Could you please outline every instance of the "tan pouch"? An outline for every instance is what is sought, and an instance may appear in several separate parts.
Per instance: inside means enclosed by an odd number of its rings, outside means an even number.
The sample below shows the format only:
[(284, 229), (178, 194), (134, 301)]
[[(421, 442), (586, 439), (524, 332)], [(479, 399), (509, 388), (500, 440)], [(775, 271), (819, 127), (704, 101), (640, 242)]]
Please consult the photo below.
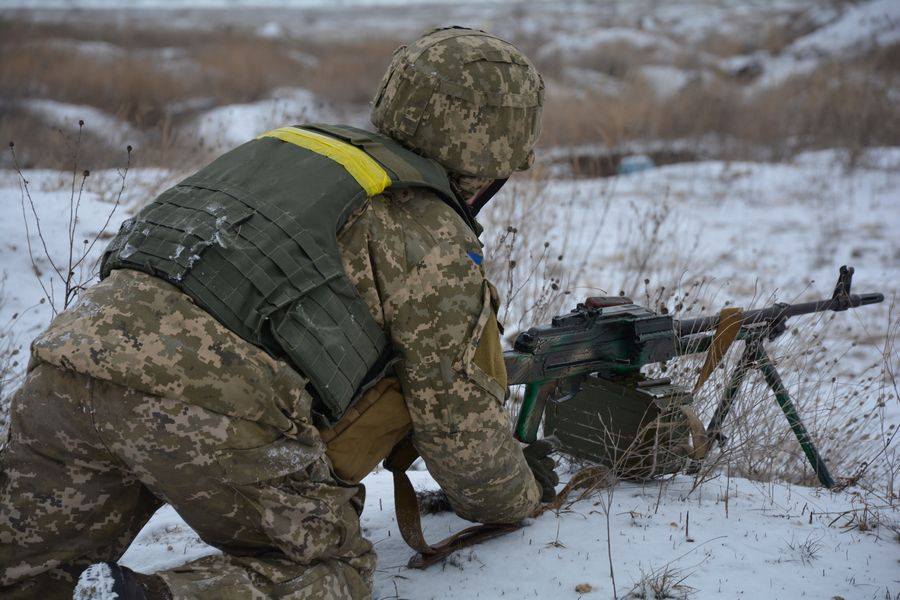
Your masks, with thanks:
[(483, 288), (483, 302), (482, 309), (471, 333), (469, 342), (454, 363), (454, 367), (487, 392), (499, 402), (503, 402), (507, 389), (507, 374), (505, 366), (494, 300), (496, 292), (491, 284), (486, 279)]
[(503, 350), (500, 339), (500, 334), (495, 314), (491, 313), (490, 317), (486, 322), (473, 358), (474, 364), (481, 368), (485, 373), (497, 382), (505, 392), (507, 385), (507, 374), (503, 357)]
[(411, 419), (398, 380), (394, 377), (386, 377), (369, 389), (344, 415), (334, 426), (320, 432), (336, 475), (346, 482), (357, 483), (373, 470), (377, 464), (387, 457), (396, 444), (411, 431)]

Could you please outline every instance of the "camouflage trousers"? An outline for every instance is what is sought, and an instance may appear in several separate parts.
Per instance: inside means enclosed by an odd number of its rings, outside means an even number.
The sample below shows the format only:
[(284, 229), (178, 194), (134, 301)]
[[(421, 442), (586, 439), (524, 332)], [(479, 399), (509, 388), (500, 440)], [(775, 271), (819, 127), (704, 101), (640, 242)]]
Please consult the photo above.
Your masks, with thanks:
[(362, 503), (361, 486), (348, 486), (334, 480), (316, 432), (289, 438), (270, 426), (222, 415), (180, 401), (152, 396), (43, 363), (34, 368), (12, 401), (9, 445), (0, 454), (0, 598), (70, 598), (79, 573), (91, 563), (118, 559), (144, 524), (164, 501), (171, 504), (204, 541), (225, 554), (205, 557), (160, 573), (176, 599), (315, 598), (327, 599), (370, 598), (375, 559), (371, 544), (361, 536), (359, 519)]

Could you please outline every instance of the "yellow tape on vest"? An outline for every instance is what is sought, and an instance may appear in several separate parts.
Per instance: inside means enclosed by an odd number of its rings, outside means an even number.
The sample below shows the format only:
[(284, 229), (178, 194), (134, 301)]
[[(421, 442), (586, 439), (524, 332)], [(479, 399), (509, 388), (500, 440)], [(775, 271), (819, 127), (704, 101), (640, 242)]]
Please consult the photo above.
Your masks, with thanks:
[(295, 127), (284, 127), (261, 134), (258, 138), (273, 137), (298, 146), (324, 156), (342, 165), (367, 193), (370, 197), (381, 193), (391, 184), (391, 180), (383, 167), (366, 153), (355, 146), (325, 135)]

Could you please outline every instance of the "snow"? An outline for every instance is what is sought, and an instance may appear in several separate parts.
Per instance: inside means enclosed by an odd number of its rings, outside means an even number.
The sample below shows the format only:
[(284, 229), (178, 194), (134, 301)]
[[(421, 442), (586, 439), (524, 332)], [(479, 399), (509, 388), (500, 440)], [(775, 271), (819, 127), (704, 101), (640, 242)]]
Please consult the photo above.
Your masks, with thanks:
[(541, 47), (537, 54), (537, 58), (546, 58), (555, 54), (565, 54), (570, 57), (572, 53), (583, 53), (593, 51), (605, 45), (622, 43), (641, 49), (648, 49), (673, 52), (677, 49), (677, 45), (665, 36), (628, 28), (611, 27), (575, 32), (563, 32), (553, 41)]
[(119, 563), (141, 573), (151, 574), (155, 572), (173, 568), (190, 561), (206, 556), (219, 553), (219, 551), (203, 543), (194, 531), (181, 518), (170, 505), (165, 505), (155, 513), (120, 559)]
[(662, 98), (671, 97), (677, 93), (691, 80), (692, 76), (689, 72), (679, 68), (666, 65), (647, 65), (640, 68), (640, 74), (650, 85), (658, 96)]
[(288, 32), (282, 24), (274, 21), (270, 21), (256, 29), (256, 34), (260, 37), (272, 39), (276, 39), (284, 37)]
[[(394, 517), (390, 475), (379, 470), (365, 480), (368, 493), (361, 524), (379, 555), (374, 598), (519, 597), (578, 598), (586, 583), (592, 590), (584, 598), (611, 596), (605, 519), (608, 515), (616, 588), (621, 597), (648, 574), (670, 568), (703, 598), (882, 598), (900, 587), (896, 567), (900, 552), (890, 530), (898, 512), (859, 488), (838, 494), (781, 483), (758, 483), (721, 474), (692, 491), (693, 479), (681, 475), (667, 484), (619, 484), (609, 502), (604, 492), (555, 514), (543, 514), (522, 530), (463, 551), (423, 573), (404, 567), (411, 553), (399, 537)], [(827, 337), (827, 358), (842, 358), (835, 374), (840, 389), (861, 385), (888, 325), (888, 304), (900, 295), (896, 240), (900, 147), (871, 150), (856, 170), (844, 169), (842, 152), (826, 151), (801, 154), (791, 163), (729, 163), (718, 161), (678, 164), (602, 180), (553, 181), (541, 188), (541, 230), (534, 242), (566, 246), (566, 262), (589, 257), (564, 306), (600, 287), (614, 294), (632, 283), (623, 267), (622, 249), (644, 243), (635, 225), (668, 203), (660, 260), (648, 262), (645, 275), (659, 282), (675, 272), (686, 278), (703, 273), (718, 290), (717, 305), (728, 299), (748, 307), (756, 298), (794, 300), (829, 294), (838, 264), (856, 265), (858, 291), (883, 290), (890, 302), (838, 316), (842, 329), (816, 329)], [(20, 348), (18, 372), (23, 370), (28, 343), (51, 316), (32, 271), (23, 234), (19, 183), (14, 173), (0, 171), (0, 266), (6, 278), (0, 323), (12, 323), (12, 335)], [(148, 573), (213, 553), (169, 506), (155, 514), (121, 560), (126, 566)], [(27, 171), (30, 186), (51, 255), (60, 260), (66, 255), (71, 174), (52, 171)], [(97, 172), (89, 176), (76, 241), (96, 234), (110, 211), (119, 180), (115, 171)], [(179, 175), (162, 171), (136, 170), (128, 174), (128, 187), (112, 227)], [(517, 183), (500, 196), (485, 212), (487, 256), (516, 196), (532, 184)], [(446, 513), (424, 518), (427, 539), (437, 540), (468, 524)], [(863, 408), (883, 415), (885, 425), (900, 423), (900, 404), (894, 397), (884, 409)], [(410, 473), (417, 488), (434, 489), (435, 484), (426, 471)], [(848, 444), (840, 438), (821, 440), (826, 455), (834, 455)], [(867, 514), (871, 530), (843, 527)], [(862, 456), (871, 456), (875, 442), (854, 441)], [(46, 283), (49, 276), (47, 261), (37, 261)], [(512, 332), (520, 315), (510, 315)]]
[[(30, 209), (26, 208), (35, 262), (32, 266), (24, 233), (22, 200), (28, 208), (19, 177), (12, 171), (0, 170), (0, 234), (0, 334), (7, 334), (19, 352), (16, 373), (21, 376), (26, 365), (28, 343), (49, 323), (53, 313), (49, 302), (42, 302), (43, 294), (35, 272), (40, 272), (40, 279), (58, 302), (63, 290), (43, 250)], [(114, 206), (121, 182), (117, 171), (96, 171), (86, 179), (73, 239), (76, 252), (84, 247), (83, 240), (89, 240), (90, 252), (79, 267), (78, 280), (88, 282), (110, 234), (117, 232), (119, 223), (140, 204), (172, 182), (172, 173), (157, 169), (131, 170), (127, 176), (127, 185), (119, 206)], [(68, 226), (70, 199), (76, 198), (81, 177), (74, 178), (75, 193), (72, 192), (73, 173), (45, 170), (32, 170), (25, 173), (50, 255), (57, 266), (66, 265), (69, 245)], [(91, 246), (90, 242), (96, 238), (107, 218), (111, 218), (107, 236)], [(0, 409), (0, 430), (5, 426)], [(0, 350), (4, 340), (0, 336)]]
[(748, 91), (755, 91), (782, 83), (791, 77), (808, 74), (828, 59), (848, 60), (863, 53), (894, 44), (900, 41), (900, 3), (895, 0), (873, 0), (856, 4), (848, 4), (844, 12), (836, 15), (831, 8), (815, 7), (805, 14), (817, 27), (810, 33), (795, 40), (778, 54), (774, 55), (762, 51), (749, 55), (732, 56), (719, 61), (719, 65), (724, 71), (734, 73), (746, 65), (755, 65), (762, 69), (762, 76), (748, 87)]
[[(5, 8), (37, 8), (88, 9), (131, 8), (164, 9), (180, 8), (187, 4), (184, 0), (5, 0)], [(341, 6), (345, 7), (364, 6), (384, 6), (410, 4), (420, 4), (424, 5), (445, 3), (447, 0), (282, 0), (279, 4), (293, 8), (328, 7)], [(197, 7), (207, 9), (244, 7), (248, 8), (269, 7), (273, 5), (272, 0), (192, 0), (190, 4)], [(459, 4), (483, 4), (486, 0), (454, 0)], [(487, 0), (487, 2), (502, 3), (509, 0)]]
[(56, 39), (52, 40), (47, 40), (35, 41), (31, 45), (35, 47), (47, 48), (47, 47), (70, 52), (76, 52), (97, 59), (108, 59), (111, 61), (121, 57), (126, 54), (125, 50), (119, 46), (108, 42), (96, 40)]
[[(878, 376), (887, 331), (897, 329), (896, 303), (900, 296), (900, 210), (900, 147), (868, 149), (850, 170), (844, 151), (805, 152), (786, 163), (704, 161), (670, 165), (603, 180), (512, 181), (484, 212), (486, 259), (498, 253), (497, 236), (511, 224), (522, 227), (526, 255), (540, 254), (545, 240), (560, 256), (561, 287), (572, 293), (555, 302), (550, 313), (566, 311), (585, 295), (626, 290), (645, 302), (643, 278), (670, 289), (703, 279), (708, 313), (727, 302), (746, 307), (829, 296), (839, 264), (856, 266), (855, 290), (885, 292), (886, 303), (836, 315), (832, 325), (817, 319), (798, 320), (824, 347), (803, 361), (790, 340), (773, 343), (773, 353), (793, 361), (784, 378), (813, 431), (829, 433), (817, 439), (837, 475), (847, 475), (873, 455), (900, 420), (900, 400), (865, 382)], [(466, 550), (424, 572), (405, 568), (412, 551), (403, 544), (396, 526), (390, 475), (380, 469), (366, 478), (367, 497), (361, 525), (378, 553), (374, 598), (604, 598), (612, 596), (611, 561), (620, 598), (646, 578), (669, 573), (682, 584), (681, 594), (705, 598), (886, 598), (898, 593), (897, 509), (874, 494), (890, 488), (889, 474), (882, 460), (870, 470), (865, 487), (834, 493), (776, 481), (765, 483), (728, 476), (729, 466), (698, 487), (689, 476), (645, 485), (626, 483), (535, 519), (520, 531)], [(412, 36), (434, 22), (454, 22), (484, 27), (503, 35), (532, 34), (542, 41), (539, 57), (588, 55), (621, 43), (653, 57), (635, 70), (662, 98), (676, 94), (693, 76), (708, 77), (718, 68), (730, 73), (753, 61), (763, 72), (746, 90), (752, 92), (817, 68), (823, 60), (847, 58), (900, 40), (900, 3), (895, 0), (826, 4), (804, 1), (755, 2), (685, 0), (667, 3), (634, 1), (625, 3), (432, 3), (424, 10), (388, 6), (368, 14), (365, 35)], [(145, 25), (204, 29), (233, 26), (273, 39), (298, 31), (314, 39), (357, 34), (358, 10), (329, 10), (331, 1), (288, 0), (289, 6), (319, 7), (319, 12), (279, 11), (263, 0), (203, 0), (196, 11), (179, 1), (13, 0), (3, 6), (176, 7), (178, 11), (42, 12), (36, 19), (80, 19), (112, 26), (139, 16)], [(24, 373), (29, 342), (53, 317), (37, 278), (59, 299), (60, 290), (26, 205), (35, 262), (32, 266), (23, 225), (21, 182), (15, 173), (0, 170), (0, 355), (11, 344), (14, 376)], [(215, 98), (192, 98), (168, 108), (173, 115), (206, 111), (184, 124), (178, 134), (198, 137), (221, 152), (285, 123), (335, 119), (335, 114), (306, 89), (284, 88), (257, 102), (217, 107)], [(147, 574), (215, 553), (168, 505), (153, 515), (120, 562)], [(48, 249), (55, 264), (64, 264), (68, 251), (68, 209), (73, 198), (71, 173), (41, 170), (25, 172)], [(774, 55), (764, 52), (721, 59), (696, 51), (695, 45), (713, 32), (740, 38), (760, 22), (782, 22), (794, 14), (818, 28)], [(72, 131), (83, 118), (89, 132), (121, 144), (140, 144), (140, 132), (114, 116), (95, 108), (27, 98), (22, 105), (50, 123)], [(97, 170), (87, 178), (73, 237), (76, 246), (97, 236), (114, 207), (120, 181), (118, 172)], [(128, 174), (126, 188), (108, 231), (184, 174), (156, 169), (135, 169)], [(567, 67), (562, 75), (575, 92), (591, 87), (614, 95), (629, 82), (589, 69)], [(105, 42), (60, 39), (55, 47), (94, 56), (116, 58), (124, 49)], [(426, 538), (435, 541), (469, 524), (451, 514), (424, 517)], [(194, 65), (180, 47), (136, 50), (181, 73)], [(852, 414), (871, 419), (867, 439), (842, 437), (828, 426)], [(508, 338), (535, 318), (520, 301), (505, 316)], [(800, 479), (809, 468), (787, 450), (781, 475)], [(79, 276), (88, 282), (108, 235), (92, 247)], [(704, 158), (715, 154), (707, 140), (682, 140), (671, 147), (691, 149)], [(426, 470), (409, 474), (418, 489), (437, 489)], [(253, 6), (252, 10), (225, 10), (214, 20), (201, 7)], [(291, 56), (301, 66), (315, 66), (316, 57), (296, 49)], [(393, 4), (391, 0), (350, 0), (343, 5)], [(634, 261), (648, 247), (654, 250), (639, 270)], [(708, 411), (711, 395), (706, 389), (697, 404)], [(773, 403), (776, 418), (775, 433), (787, 430)], [(0, 398), (0, 440), (6, 422)], [(686, 55), (695, 69), (677, 68)], [(659, 224), (658, 240), (646, 226)], [(633, 143), (634, 153), (653, 150)], [(518, 275), (532, 263), (522, 259)], [(559, 149), (560, 154), (593, 149)]]
[[(596, 90), (608, 95), (617, 95), (623, 92), (625, 88), (625, 84), (622, 80), (593, 69), (574, 67), (567, 67), (563, 72), (566, 81), (576, 84), (568, 90), (568, 94), (572, 95), (580, 93), (586, 88)], [(566, 84), (555, 82), (551, 83), (555, 94), (562, 95), (566, 95), (563, 91)]]
[[(373, 598), (567, 598), (578, 599), (577, 585), (589, 584), (594, 592), (584, 597), (611, 597), (606, 530), (608, 513), (612, 561), (619, 598), (630, 591), (644, 576), (669, 568), (702, 598), (766, 598), (790, 600), (797, 598), (881, 598), (899, 586), (896, 567), (900, 552), (888, 526), (863, 531), (843, 526), (862, 514), (861, 498), (853, 493), (833, 494), (808, 488), (719, 477), (692, 490), (693, 479), (681, 476), (663, 484), (620, 483), (608, 497), (606, 489), (557, 513), (547, 512), (518, 531), (459, 552), (425, 572), (404, 566), (412, 553), (399, 536), (393, 511), (392, 477), (382, 469), (366, 478), (367, 499), (362, 518), (363, 533), (373, 542), (379, 557)], [(216, 552), (203, 544), (169, 507), (164, 507), (147, 524), (120, 563), (147, 574)], [(450, 514), (428, 515), (423, 520), (426, 539), (436, 541), (470, 524)], [(426, 471), (409, 473), (416, 489), (437, 489)], [(895, 512), (871, 506), (870, 524), (878, 518), (896, 518)]]
[(73, 600), (115, 600), (120, 597), (114, 590), (115, 581), (110, 568), (106, 563), (99, 563), (88, 567), (80, 576), (73, 594)]
[(330, 119), (332, 113), (318, 100), (312, 92), (302, 88), (280, 88), (272, 93), (270, 98), (253, 103), (228, 105), (212, 109), (199, 116), (186, 129), (212, 149), (224, 151), (252, 139), (269, 130), (289, 124), (325, 121)]
[(851, 4), (844, 14), (831, 23), (793, 42), (786, 51), (797, 56), (848, 56), (864, 52), (877, 47), (883, 47), (900, 42), (900, 3), (895, 0), (875, 0), (855, 5)]
[[(568, 62), (579, 57), (602, 56), (603, 50), (620, 44), (634, 50), (638, 64), (649, 58), (644, 79), (660, 84), (659, 95), (670, 96), (682, 78), (673, 69), (686, 63), (702, 66), (704, 78), (719, 70), (730, 74), (747, 63), (761, 67), (762, 75), (745, 89), (749, 94), (780, 83), (793, 76), (807, 74), (829, 59), (848, 60), (863, 52), (900, 41), (900, 4), (895, 0), (878, 0), (825, 4), (811, 0), (782, 0), (775, 2), (753, 2), (690, 0), (661, 3), (656, 0), (636, 0), (628, 2), (516, 2), (512, 1), (464, 2), (372, 0), (346, 0), (336, 3), (319, 0), (289, 0), (276, 6), (262, 0), (206, 0), (187, 4), (182, 0), (141, 0), (135, 3), (118, 0), (15, 0), (5, 3), (0, 11), (30, 8), (35, 19), (117, 24), (140, 20), (140, 26), (205, 30), (230, 26), (269, 39), (297, 36), (312, 40), (346, 39), (350, 30), (354, 36), (411, 37), (440, 22), (488, 29), (504, 37), (541, 40), (533, 56), (543, 59), (564, 56)], [(812, 30), (774, 55), (762, 51), (721, 58), (704, 51), (705, 41), (712, 36), (735, 39), (737, 46), (759, 47), (766, 29), (790, 25), (789, 30)], [(57, 40), (53, 44), (95, 56), (116, 56), (123, 49), (104, 43)], [(175, 72), (189, 72), (197, 66), (184, 57), (167, 59), (160, 54), (158, 63)], [(366, 28), (359, 30), (355, 7), (379, 6), (367, 15)], [(596, 76), (585, 77), (582, 89), (594, 87), (615, 93), (613, 86), (598, 83)], [(152, 48), (140, 50), (138, 56), (156, 57)], [(300, 51), (297, 62), (308, 66), (310, 59)], [(549, 92), (569, 91), (568, 86), (550, 87)], [(98, 9), (77, 11), (55, 10), (61, 7)], [(209, 8), (218, 8), (215, 18), (210, 18)]]

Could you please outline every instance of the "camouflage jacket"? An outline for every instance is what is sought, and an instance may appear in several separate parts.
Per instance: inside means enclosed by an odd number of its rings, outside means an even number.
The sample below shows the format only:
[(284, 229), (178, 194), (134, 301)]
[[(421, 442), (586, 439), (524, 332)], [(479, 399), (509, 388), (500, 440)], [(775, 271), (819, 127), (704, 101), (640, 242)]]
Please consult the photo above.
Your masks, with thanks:
[[(345, 269), (377, 321), (388, 332), (400, 360), (396, 368), (412, 420), (415, 445), (460, 517), (479, 522), (516, 522), (538, 507), (540, 491), (513, 436), (503, 406), (505, 382), (485, 373), (474, 360), (482, 335), (495, 316), (490, 290), (480, 265), (481, 244), (453, 210), (428, 192), (407, 190), (387, 193), (372, 199), (340, 233), (339, 242)], [(180, 398), (217, 412), (270, 424), (290, 435), (309, 419), (305, 379), (283, 362), (241, 339), (191, 302), (190, 298), (162, 280), (134, 271), (118, 271), (85, 292), (73, 308), (59, 315), (32, 345), (33, 360), (47, 362), (153, 394)]]

